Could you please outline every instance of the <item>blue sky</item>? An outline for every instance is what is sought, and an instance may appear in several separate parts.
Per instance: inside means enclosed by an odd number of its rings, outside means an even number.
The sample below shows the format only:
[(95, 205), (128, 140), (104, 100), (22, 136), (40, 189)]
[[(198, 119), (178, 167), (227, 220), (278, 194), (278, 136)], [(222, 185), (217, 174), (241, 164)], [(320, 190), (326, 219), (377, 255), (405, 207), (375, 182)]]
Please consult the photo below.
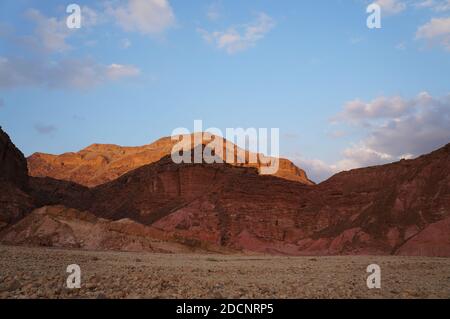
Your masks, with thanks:
[[(0, 2), (0, 123), (26, 155), (36, 152), (60, 153), (79, 150), (93, 143), (111, 143), (123, 145), (142, 145), (169, 134), (177, 127), (193, 128), (193, 120), (202, 119), (205, 127), (281, 128), (281, 153), (303, 167), (317, 182), (341, 170), (389, 162), (426, 153), (450, 141), (450, 0), (377, 0), (381, 8), (382, 29), (368, 29), (366, 23), (368, 1), (346, 0), (299, 1), (279, 0), (221, 0), (40, 1), (6, 0)], [(82, 27), (70, 31), (66, 25), (66, 6), (76, 2), (82, 9)]]

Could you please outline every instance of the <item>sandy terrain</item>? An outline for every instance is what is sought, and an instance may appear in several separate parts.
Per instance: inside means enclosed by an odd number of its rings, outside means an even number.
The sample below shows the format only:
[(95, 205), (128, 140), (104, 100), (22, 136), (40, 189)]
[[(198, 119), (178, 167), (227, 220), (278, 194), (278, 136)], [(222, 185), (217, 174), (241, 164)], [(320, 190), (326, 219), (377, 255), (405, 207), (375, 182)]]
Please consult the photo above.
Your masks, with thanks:
[[(96, 252), (39, 248), (0, 246), (0, 298), (179, 298), (450, 298), (450, 259), (406, 257), (284, 257), (264, 256), (164, 254), (109, 252)], [(366, 267), (373, 263), (379, 264), (382, 271), (382, 289), (369, 290), (366, 285), (367, 274)], [(67, 289), (65, 285), (67, 277), (66, 268), (69, 264), (78, 264), (81, 268), (81, 289)]]

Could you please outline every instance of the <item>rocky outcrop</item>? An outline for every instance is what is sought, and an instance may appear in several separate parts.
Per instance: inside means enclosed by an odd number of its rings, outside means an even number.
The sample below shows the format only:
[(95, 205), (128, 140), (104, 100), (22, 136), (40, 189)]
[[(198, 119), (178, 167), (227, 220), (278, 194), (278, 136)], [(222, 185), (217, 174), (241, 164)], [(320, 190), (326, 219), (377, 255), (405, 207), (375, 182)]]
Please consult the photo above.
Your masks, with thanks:
[[(28, 158), (29, 174), (36, 177), (50, 177), (56, 179), (70, 181), (89, 187), (94, 187), (113, 180), (139, 167), (156, 162), (172, 153), (173, 148), (177, 141), (173, 141), (170, 137), (165, 137), (151, 144), (138, 147), (125, 147), (114, 145), (94, 144), (76, 153), (67, 153), (60, 155), (55, 155), (36, 153)], [(286, 159), (280, 159), (279, 169), (275, 176), (309, 185), (315, 184), (308, 179), (305, 172)], [(229, 164), (238, 166), (255, 167), (260, 171), (263, 164), (259, 161), (255, 163), (248, 163), (253, 153), (241, 150), (246, 154), (242, 164), (237, 161), (238, 147), (222, 138), (205, 134), (205, 139), (200, 138), (200, 144), (206, 144), (215, 138), (221, 139), (225, 149), (228, 142), (231, 147), (230, 149), (235, 151), (235, 161)], [(194, 148), (199, 145), (193, 133), (188, 149)], [(224, 150), (222, 159), (227, 158)], [(259, 159), (262, 155), (255, 154)]]
[(22, 189), (26, 188), (28, 179), (27, 166), (27, 162), (22, 153), (11, 141), (9, 137), (0, 127), (0, 181), (10, 183)]
[(126, 219), (114, 221), (99, 218), (88, 212), (83, 212), (62, 206), (46, 206), (36, 210), (11, 227), (3, 234), (1, 242), (5, 244), (67, 248), (72, 248), (92, 250), (138, 251), (167, 253), (172, 252), (186, 252), (192, 248), (176, 243), (163, 240), (164, 234), (156, 230)]
[(15, 146), (11, 141), (8, 135), (0, 128), (0, 230), (4, 228), (8, 225), (15, 222), (21, 218), (33, 208), (33, 200), (27, 193), (28, 186), (27, 163), (23, 155)]

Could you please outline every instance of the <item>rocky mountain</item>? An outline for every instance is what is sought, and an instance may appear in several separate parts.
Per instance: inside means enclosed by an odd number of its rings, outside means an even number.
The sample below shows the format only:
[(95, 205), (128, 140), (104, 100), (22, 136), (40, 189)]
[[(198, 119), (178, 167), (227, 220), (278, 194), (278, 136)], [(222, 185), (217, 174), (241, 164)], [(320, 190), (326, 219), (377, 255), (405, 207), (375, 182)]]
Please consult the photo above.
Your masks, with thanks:
[(105, 219), (116, 220), (130, 218), (140, 223), (151, 226), (175, 238), (182, 238), (187, 242), (201, 242), (236, 250), (295, 255), (392, 254), (450, 256), (450, 246), (444, 235), (450, 230), (446, 221), (450, 216), (450, 144), (442, 149), (419, 158), (386, 165), (355, 170), (338, 174), (327, 181), (315, 186), (305, 185), (271, 176), (260, 176), (256, 168), (236, 167), (226, 164), (174, 164), (169, 155), (155, 163), (143, 166), (122, 176), (114, 181), (89, 189), (82, 189), (79, 195), (60, 193), (60, 201), (67, 205), (75, 205)]
[(154, 227), (183, 236), (213, 241), (232, 248), (271, 253), (281, 253), (295, 255), (389, 254), (450, 256), (450, 246), (448, 242), (449, 225), (450, 209), (450, 144), (441, 149), (416, 159), (375, 167), (343, 172), (316, 186), (305, 186), (268, 176), (263, 177), (247, 171), (237, 178), (231, 177), (221, 185), (153, 223)]
[[(249, 165), (238, 166), (222, 163), (175, 164), (169, 154), (153, 162), (122, 173), (116, 178), (94, 187), (89, 187), (47, 176), (29, 178), (28, 189), (23, 195), (33, 199), (33, 208), (55, 205), (32, 213), (0, 234), (1, 240), (8, 243), (57, 245), (90, 249), (139, 250), (157, 251), (163, 247), (154, 244), (160, 240), (166, 247), (175, 244), (197, 249), (295, 255), (397, 255), (450, 256), (450, 144), (436, 151), (412, 160), (404, 160), (391, 164), (343, 172), (318, 185), (309, 185), (273, 176), (260, 174), (260, 168)], [(125, 220), (127, 225), (126, 231), (119, 227)], [(131, 159), (128, 168), (136, 164)], [(70, 162), (62, 162), (65, 167)], [(208, 147), (202, 144), (202, 150)]]
[[(27, 158), (30, 177), (47, 177), (74, 182), (89, 187), (94, 187), (113, 180), (132, 170), (158, 161), (171, 153), (174, 145), (179, 142), (168, 137), (164, 137), (151, 144), (137, 147), (125, 147), (116, 145), (94, 144), (76, 153), (67, 153), (60, 155), (53, 155), (41, 153), (36, 153)], [(246, 151), (220, 137), (205, 133), (197, 139), (199, 133), (191, 134), (188, 149), (193, 149), (200, 144), (204, 145), (221, 138), (224, 146), (222, 161), (226, 160), (226, 154), (225, 145), (230, 144), (230, 150), (234, 150), (234, 160), (231, 164), (236, 166), (255, 167), (260, 172), (263, 165), (259, 160), (264, 156)], [(275, 176), (309, 185), (315, 184), (307, 178), (307, 174), (287, 159), (280, 158), (279, 163), (279, 169)], [(246, 157), (242, 159), (243, 165), (238, 160), (238, 151), (242, 151)], [(250, 159), (253, 154), (258, 157), (258, 163), (251, 163)]]

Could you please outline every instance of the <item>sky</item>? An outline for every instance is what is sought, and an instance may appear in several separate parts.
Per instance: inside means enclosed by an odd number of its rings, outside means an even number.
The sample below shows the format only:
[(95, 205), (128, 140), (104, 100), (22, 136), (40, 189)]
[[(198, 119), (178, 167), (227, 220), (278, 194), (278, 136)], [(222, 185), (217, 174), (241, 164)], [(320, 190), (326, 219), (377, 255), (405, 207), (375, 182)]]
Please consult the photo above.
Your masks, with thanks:
[[(375, 0), (381, 9), (381, 28), (369, 29), (366, 22), (370, 14), (365, 11), (371, 2), (363, 0), (194, 0), (54, 1), (2, 0), (0, 4), (0, 124), (27, 157), (37, 151), (56, 154), (79, 150), (93, 143), (109, 143), (129, 146), (148, 144), (181, 126), (193, 130), (194, 120), (202, 120), (204, 127), (231, 128), (279, 128), (281, 155), (290, 159), (305, 170), (312, 179), (319, 182), (340, 171), (391, 162), (427, 153), (450, 142), (450, 0)], [(67, 28), (67, 6), (73, 3), (81, 7), (81, 29)]]

